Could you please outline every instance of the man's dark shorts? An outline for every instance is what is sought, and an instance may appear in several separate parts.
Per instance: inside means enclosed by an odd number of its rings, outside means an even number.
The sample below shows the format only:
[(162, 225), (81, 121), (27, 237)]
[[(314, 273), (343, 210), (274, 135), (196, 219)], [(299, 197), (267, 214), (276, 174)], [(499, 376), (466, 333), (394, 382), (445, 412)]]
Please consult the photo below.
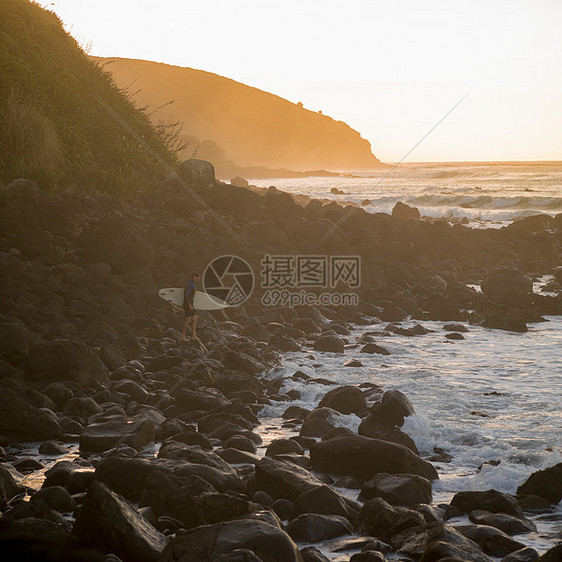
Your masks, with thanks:
[(191, 310), (188, 309), (190, 308), (184, 308), (185, 318), (196, 316), (197, 316), (197, 312), (195, 309)]

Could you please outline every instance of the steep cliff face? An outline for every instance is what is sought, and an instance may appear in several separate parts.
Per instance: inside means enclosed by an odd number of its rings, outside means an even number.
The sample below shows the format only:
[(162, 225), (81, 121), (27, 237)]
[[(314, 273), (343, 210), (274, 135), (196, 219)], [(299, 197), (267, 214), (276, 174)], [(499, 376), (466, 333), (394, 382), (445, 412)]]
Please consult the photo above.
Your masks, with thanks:
[(154, 120), (179, 121), (184, 123), (183, 133), (200, 141), (211, 140), (223, 149), (226, 157), (240, 166), (261, 166), (299, 170), (323, 169), (346, 170), (379, 167), (382, 163), (372, 154), (370, 143), (345, 123), (305, 109), (299, 104), (295, 104), (274, 95), (208, 72), (141, 60), (112, 58), (99, 59), (112, 74), (118, 85), (137, 92), (134, 96), (139, 105), (157, 108), (173, 100), (172, 104), (165, 105), (153, 114)]

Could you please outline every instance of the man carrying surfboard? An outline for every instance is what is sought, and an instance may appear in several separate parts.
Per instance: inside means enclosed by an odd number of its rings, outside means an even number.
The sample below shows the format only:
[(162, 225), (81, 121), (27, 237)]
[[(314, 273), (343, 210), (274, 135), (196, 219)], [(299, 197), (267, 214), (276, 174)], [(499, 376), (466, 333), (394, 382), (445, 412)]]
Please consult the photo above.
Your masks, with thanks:
[[(190, 280), (185, 287), (184, 292), (184, 300), (183, 305), (185, 316), (185, 321), (181, 338), (182, 341), (200, 341), (196, 334), (196, 327), (198, 318), (197, 313), (194, 307), (194, 299), (197, 288), (196, 289), (196, 284), (200, 279), (200, 274), (195, 271), (192, 275)], [(191, 326), (191, 337), (187, 339), (186, 333), (189, 326)]]

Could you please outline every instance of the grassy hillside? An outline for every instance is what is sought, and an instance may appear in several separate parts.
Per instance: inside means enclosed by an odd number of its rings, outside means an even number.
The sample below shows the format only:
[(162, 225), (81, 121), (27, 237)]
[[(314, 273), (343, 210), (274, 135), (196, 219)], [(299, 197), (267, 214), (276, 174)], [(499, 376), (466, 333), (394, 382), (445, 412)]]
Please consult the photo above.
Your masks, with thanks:
[(279, 97), (214, 74), (198, 70), (139, 60), (112, 58), (101, 60), (121, 87), (130, 87), (141, 104), (159, 109), (154, 114), (156, 119), (183, 122), (184, 134), (202, 141), (211, 140), (224, 150), (224, 157), (240, 166), (265, 166), (269, 168), (288, 168), (293, 170), (374, 168), (381, 164), (372, 153), (370, 144), (346, 124), (319, 113), (313, 112)]
[(138, 134), (157, 156), (170, 165), (176, 164), (173, 149), (174, 139), (169, 131), (154, 129), (145, 113), (138, 111), (114, 83), (110, 75), (102, 70), (96, 62), (89, 59), (73, 38), (65, 32), (56, 15), (27, 0), (0, 0), (0, 185), (19, 177), (37, 180), (43, 188), (65, 187), (112, 192), (141, 188), (151, 185), (155, 179), (166, 174), (165, 170), (118, 120), (123, 121)]

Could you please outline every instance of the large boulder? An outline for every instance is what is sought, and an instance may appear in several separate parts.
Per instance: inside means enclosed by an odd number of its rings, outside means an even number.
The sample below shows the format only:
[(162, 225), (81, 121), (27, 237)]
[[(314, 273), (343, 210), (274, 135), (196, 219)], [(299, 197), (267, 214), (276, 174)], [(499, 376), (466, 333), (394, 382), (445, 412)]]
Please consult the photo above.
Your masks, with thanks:
[(314, 346), (314, 350), (319, 351), (338, 353), (344, 353), (344, 343), (337, 335), (333, 334), (323, 334), (315, 341)]
[(255, 359), (249, 355), (241, 352), (230, 351), (226, 355), (224, 360), (225, 368), (242, 372), (247, 374), (254, 375), (264, 371), (264, 365), (263, 365)]
[(213, 186), (216, 184), (215, 172), (213, 165), (208, 161), (191, 158), (180, 163), (178, 171), (178, 176), (190, 187), (198, 190)]
[(483, 293), (491, 297), (512, 297), (522, 295), (530, 295), (533, 291), (533, 285), (532, 280), (516, 268), (510, 267), (506, 268), (498, 268), (489, 273), (482, 283), (481, 286)]
[(322, 515), (311, 513), (305, 513), (290, 521), (287, 527), (287, 531), (294, 540), (302, 542), (313, 543), (329, 540), (347, 534), (351, 534), (353, 530), (348, 520), (341, 516), (333, 515)]
[(34, 338), (32, 334), (24, 325), (17, 322), (4, 322), (0, 324), (0, 358), (6, 361), (12, 365), (18, 365), (25, 360), (30, 349), (34, 343)]
[(294, 501), (291, 516), (294, 517), (306, 513), (310, 513), (330, 515), (339, 515), (353, 522), (356, 519), (361, 506), (337, 492), (328, 486), (324, 486), (312, 488), (298, 496)]
[(404, 418), (415, 413), (414, 407), (405, 394), (397, 390), (389, 390), (384, 393), (381, 401), (373, 405), (370, 413), (361, 423), (358, 432), (363, 435), (369, 436), (371, 426), (379, 431), (384, 427), (391, 429), (397, 426), (403, 426)]
[(398, 201), (395, 205), (392, 211), (392, 217), (400, 219), (419, 219), (421, 215), (420, 216), (420, 211), (416, 207), (410, 206), (400, 201)]
[(296, 545), (287, 533), (277, 527), (259, 520), (242, 519), (211, 525), (200, 526), (183, 535), (178, 536), (172, 540), (164, 550), (158, 562), (195, 562), (218, 560), (238, 549), (247, 549), (254, 553), (262, 562), (301, 562), (302, 560)]
[(449, 504), (458, 509), (462, 513), (469, 513), (475, 510), (482, 510), (494, 513), (504, 513), (518, 517), (522, 517), (523, 513), (515, 498), (511, 495), (492, 489), (485, 491), (465, 491), (456, 493)]
[(102, 547), (116, 554), (126, 562), (156, 562), (166, 545), (166, 539), (164, 535), (156, 530), (137, 510), (132, 504), (99, 482), (93, 482), (89, 489), (84, 503), (78, 512), (73, 532), (84, 544), (96, 547)]
[(184, 388), (179, 390), (175, 393), (176, 405), (185, 411), (200, 410), (210, 410), (230, 403), (222, 393), (215, 389), (207, 389), (193, 390)]
[(100, 453), (113, 448), (120, 444), (128, 445), (139, 451), (147, 445), (155, 440), (155, 429), (154, 422), (149, 419), (128, 420), (122, 419), (91, 424), (84, 429), (80, 436), (80, 452), (96, 452)]
[(359, 498), (363, 501), (376, 497), (380, 497), (392, 505), (409, 506), (413, 506), (417, 504), (430, 504), (432, 500), (432, 486), (430, 481), (422, 476), (406, 474), (399, 474), (393, 475), (385, 473), (379, 473), (374, 476), (363, 486)]
[(8, 465), (0, 464), (0, 509), (4, 508), (9, 500), (18, 494), (24, 491), (24, 487), (19, 484), (14, 477), (15, 470)]
[(59, 437), (61, 431), (58, 423), (53, 415), (32, 406), (25, 400), (16, 393), (10, 389), (4, 388), (0, 393), (0, 435), (16, 440), (29, 441), (50, 439)]
[(535, 495), (546, 499), (550, 502), (556, 504), (562, 500), (562, 462), (550, 467), (536, 472), (530, 475), (528, 479), (520, 486), (517, 491), (518, 495), (529, 494)]
[(294, 500), (301, 494), (314, 488), (323, 486), (325, 484), (307, 470), (291, 462), (273, 459), (265, 457), (255, 466), (255, 478), (254, 485), (256, 490), (261, 490), (267, 492), (273, 499), (283, 498)]
[(81, 342), (67, 339), (56, 339), (33, 347), (29, 352), (25, 366), (26, 377), (33, 381), (50, 382), (61, 380), (74, 380), (84, 387), (95, 386), (101, 383), (107, 383), (109, 379), (107, 369), (94, 352)]
[(344, 414), (358, 413), (367, 407), (367, 403), (364, 394), (359, 388), (351, 386), (344, 386), (330, 390), (322, 399), (319, 404), (319, 407), (329, 407)]
[(438, 479), (436, 470), (431, 463), (422, 459), (405, 446), (359, 435), (347, 435), (316, 443), (311, 446), (310, 455), (312, 466), (315, 470), (340, 475), (349, 475), (366, 480), (372, 477), (376, 473), (385, 472), (391, 474), (403, 473), (420, 475), (430, 480)]
[(412, 526), (404, 532), (394, 537), (392, 541), (394, 547), (407, 556), (417, 560), (418, 559), (428, 562), (445, 559), (479, 562), (492, 562), (491, 558), (487, 556), (477, 544), (462, 534), (452, 526), (437, 521), (423, 526)]
[(423, 515), (413, 510), (402, 507), (393, 507), (381, 498), (373, 498), (364, 504), (359, 514), (356, 526), (356, 531), (365, 535), (370, 535), (381, 539), (387, 541), (395, 534), (403, 532), (409, 528), (421, 526), (425, 523)]
[(152, 265), (154, 257), (153, 248), (137, 228), (125, 221), (114, 218), (108, 218), (101, 223), (97, 232), (93, 249), (98, 260), (109, 264), (115, 274), (122, 274), (141, 269), (148, 268)]

